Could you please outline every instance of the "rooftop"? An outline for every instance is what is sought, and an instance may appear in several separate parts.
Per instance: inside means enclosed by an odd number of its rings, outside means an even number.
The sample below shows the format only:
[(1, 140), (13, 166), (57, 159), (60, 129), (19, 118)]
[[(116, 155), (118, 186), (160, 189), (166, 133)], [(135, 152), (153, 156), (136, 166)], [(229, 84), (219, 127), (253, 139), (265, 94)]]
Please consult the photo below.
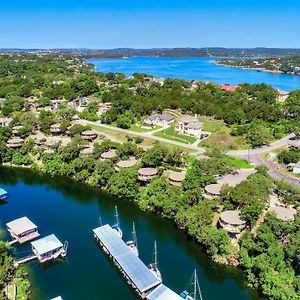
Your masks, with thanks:
[(243, 220), (240, 216), (240, 211), (238, 210), (226, 210), (228, 211), (223, 211), (220, 216), (220, 219), (224, 222), (228, 224), (234, 225), (239, 226), (237, 225), (242, 225), (246, 224), (245, 220)]
[(148, 167), (146, 168), (140, 168), (138, 172), (139, 174), (140, 175), (153, 176), (157, 174), (158, 173), (158, 169), (156, 168), (152, 168)]
[(171, 173), (170, 171), (169, 178), (170, 180), (178, 182), (182, 182), (185, 179), (186, 173), (182, 172), (178, 172), (172, 171)]
[(147, 297), (148, 300), (182, 300), (182, 298), (177, 294), (167, 287), (165, 285), (161, 284), (150, 293)]
[(8, 223), (6, 225), (11, 231), (17, 235), (19, 235), (23, 233), (37, 228), (37, 226), (26, 217), (21, 217), (23, 218), (19, 218)]
[(0, 196), (3, 196), (7, 194), (7, 191), (1, 188), (0, 189)]
[(198, 118), (196, 116), (184, 115), (180, 117), (179, 120), (180, 122), (189, 123), (194, 122), (198, 122)]
[(141, 293), (149, 290), (160, 284), (160, 282), (154, 275), (145, 265), (129, 248), (125, 243), (115, 232), (109, 225), (104, 225), (93, 230), (94, 233), (101, 242), (126, 274)]
[(297, 212), (295, 209), (286, 207), (278, 206), (272, 206), (271, 208), (270, 206), (269, 212), (274, 212), (277, 218), (282, 220), (285, 221), (295, 220), (295, 219)]
[(225, 84), (220, 85), (218, 86), (222, 89), (220, 90), (231, 92), (235, 92), (238, 88), (237, 86), (233, 86)]
[(205, 188), (205, 191), (210, 194), (216, 195), (220, 195), (222, 186), (221, 184), (210, 184), (211, 185), (207, 185)]
[(61, 247), (63, 247), (63, 245), (54, 234), (50, 234), (52, 235), (47, 236), (36, 241), (31, 242), (32, 247), (40, 254), (38, 255), (42, 255), (57, 249)]
[(131, 159), (127, 160), (123, 160), (118, 162), (117, 165), (120, 168), (128, 168), (132, 167), (137, 164), (137, 160), (135, 159)]
[(108, 159), (113, 158), (117, 156), (118, 156), (117, 153), (117, 151), (115, 150), (110, 150), (105, 152), (104, 151), (101, 155), (101, 158)]
[(175, 119), (174, 116), (173, 116), (169, 114), (154, 114), (150, 116), (146, 119), (148, 119), (152, 121), (158, 118), (158, 119), (167, 121), (168, 122), (169, 122)]
[(203, 127), (203, 123), (202, 122), (198, 122), (198, 121), (194, 123), (188, 125), (188, 128), (193, 129), (202, 129)]

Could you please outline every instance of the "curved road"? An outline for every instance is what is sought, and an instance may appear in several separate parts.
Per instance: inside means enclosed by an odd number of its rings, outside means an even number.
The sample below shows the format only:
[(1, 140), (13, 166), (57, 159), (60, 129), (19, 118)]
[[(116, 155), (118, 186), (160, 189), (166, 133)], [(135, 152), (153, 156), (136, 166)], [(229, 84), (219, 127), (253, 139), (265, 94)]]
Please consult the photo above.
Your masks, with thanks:
[[(294, 138), (295, 134), (291, 134), (266, 146), (256, 149), (242, 150), (228, 151), (227, 154), (249, 160), (256, 165), (266, 165), (269, 169), (269, 174), (272, 178), (277, 179), (284, 179), (288, 181), (296, 186), (300, 188), (299, 179), (280, 172), (279, 171), (276, 163), (269, 161), (265, 161), (259, 157), (264, 153), (269, 152), (278, 148), (288, 145), (290, 139)], [(108, 125), (90, 121), (80, 119), (75, 122), (82, 125), (92, 125), (105, 128), (126, 134), (136, 135), (139, 136), (155, 140), (193, 150), (196, 152), (190, 153), (197, 155), (205, 153), (206, 149), (204, 148), (189, 144), (182, 143), (159, 137), (151, 135), (150, 133), (137, 132)], [(101, 132), (101, 130), (98, 131)]]

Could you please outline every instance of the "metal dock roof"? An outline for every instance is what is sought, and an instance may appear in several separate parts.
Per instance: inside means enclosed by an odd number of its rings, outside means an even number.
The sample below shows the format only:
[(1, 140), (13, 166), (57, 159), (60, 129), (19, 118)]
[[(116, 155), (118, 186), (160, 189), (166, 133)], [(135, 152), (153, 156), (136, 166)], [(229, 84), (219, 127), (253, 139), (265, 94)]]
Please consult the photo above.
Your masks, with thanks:
[(31, 242), (32, 247), (37, 251), (39, 255), (42, 255), (54, 250), (59, 249), (57, 248), (63, 247), (63, 245), (54, 234), (50, 234), (52, 235), (47, 236), (36, 241)]
[(104, 225), (93, 230), (94, 233), (112, 256), (116, 262), (120, 265), (121, 269), (125, 272), (128, 277), (141, 293), (145, 292), (161, 283), (145, 265), (129, 248), (121, 238), (116, 234), (115, 230), (108, 225)]
[(165, 285), (161, 284), (150, 293), (147, 297), (148, 300), (182, 300), (182, 298), (177, 294), (167, 287)]
[(20, 218), (19, 218), (7, 223), (6, 225), (14, 234), (19, 235), (28, 231), (33, 230), (37, 228), (37, 226), (26, 217), (22, 217)]
[(0, 189), (0, 196), (3, 196), (8, 194), (7, 191), (1, 188)]

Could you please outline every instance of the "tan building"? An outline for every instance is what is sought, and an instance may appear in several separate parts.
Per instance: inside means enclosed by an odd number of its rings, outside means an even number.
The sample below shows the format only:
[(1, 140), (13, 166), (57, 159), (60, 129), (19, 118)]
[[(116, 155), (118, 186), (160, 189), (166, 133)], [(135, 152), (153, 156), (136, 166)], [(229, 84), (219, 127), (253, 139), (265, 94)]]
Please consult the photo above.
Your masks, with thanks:
[(116, 170), (118, 171), (124, 168), (130, 168), (134, 166), (138, 163), (137, 159), (133, 158), (132, 159), (124, 160), (119, 161), (116, 165)]
[(175, 120), (174, 116), (173, 116), (169, 114), (153, 114), (145, 119), (143, 123), (143, 126), (146, 127), (151, 127), (160, 126), (165, 127), (169, 124)]
[(205, 190), (205, 195), (209, 197), (217, 197), (221, 195), (221, 191), (222, 185), (220, 184), (209, 184), (211, 185), (207, 185), (204, 190)]
[(87, 131), (83, 131), (81, 134), (81, 137), (85, 140), (93, 140), (97, 138), (97, 133), (95, 131), (91, 130), (85, 130)]
[(228, 211), (224, 211), (220, 214), (219, 221), (219, 225), (225, 230), (232, 234), (236, 235), (240, 233), (246, 226), (246, 221), (241, 218), (239, 210), (226, 210)]
[(185, 178), (186, 174), (185, 172), (179, 172), (171, 171), (169, 175), (169, 180), (170, 184), (174, 185), (175, 186), (181, 186), (182, 183)]
[(158, 174), (158, 169), (156, 168), (151, 168), (147, 167), (149, 168), (140, 168), (138, 172), (138, 179), (145, 182), (149, 181), (155, 176)]
[(50, 126), (50, 132), (53, 134), (60, 134), (61, 132), (60, 124), (56, 123), (57, 124), (54, 124)]
[(114, 150), (110, 150), (102, 153), (100, 157), (102, 160), (106, 160), (114, 158), (118, 156), (117, 151), (113, 149)]
[(175, 131), (181, 134), (185, 134), (194, 136), (198, 138), (200, 138), (203, 128), (203, 123), (198, 121), (198, 118), (195, 116), (184, 115), (186, 116), (182, 116), (178, 121), (178, 123), (175, 128)]
[(296, 209), (290, 207), (276, 206), (272, 206), (271, 208), (270, 206), (269, 212), (275, 213), (276, 217), (281, 220), (286, 221), (294, 221), (296, 217), (297, 212)]
[(6, 145), (8, 146), (6, 147), (13, 148), (21, 148), (24, 144), (25, 143), (24, 139), (18, 138), (12, 138), (14, 139), (10, 139), (8, 140)]

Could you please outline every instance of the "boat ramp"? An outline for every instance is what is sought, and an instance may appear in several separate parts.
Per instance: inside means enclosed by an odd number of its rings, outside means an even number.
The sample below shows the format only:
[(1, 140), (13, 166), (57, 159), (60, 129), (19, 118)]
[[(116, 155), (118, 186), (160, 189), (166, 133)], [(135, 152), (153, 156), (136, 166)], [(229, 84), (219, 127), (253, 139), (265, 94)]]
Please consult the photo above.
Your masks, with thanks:
[(93, 229), (94, 236), (96, 240), (100, 245), (105, 253), (111, 258), (114, 264), (120, 271), (126, 279), (128, 283), (141, 298), (151, 300), (178, 300), (182, 298), (174, 292), (162, 284), (162, 283), (153, 273), (126, 244), (120, 237), (116, 231), (110, 225), (106, 224), (97, 228)]

